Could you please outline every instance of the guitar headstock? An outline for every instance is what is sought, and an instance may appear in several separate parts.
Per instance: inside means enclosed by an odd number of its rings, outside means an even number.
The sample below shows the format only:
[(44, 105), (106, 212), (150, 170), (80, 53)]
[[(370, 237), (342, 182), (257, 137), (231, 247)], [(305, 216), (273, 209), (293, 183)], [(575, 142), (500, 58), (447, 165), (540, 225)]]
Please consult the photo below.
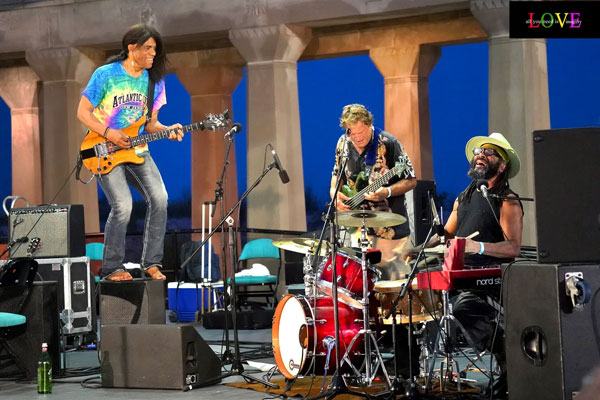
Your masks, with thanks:
[(403, 155), (399, 157), (398, 162), (397, 160), (393, 169), (394, 173), (394, 175), (398, 175), (396, 176), (401, 177), (402, 172), (407, 168), (410, 161), (407, 155)]
[(215, 114), (209, 113), (206, 117), (202, 122), (204, 129), (214, 131), (218, 129), (225, 129), (231, 121), (229, 111), (227, 108), (223, 113), (219, 114)]

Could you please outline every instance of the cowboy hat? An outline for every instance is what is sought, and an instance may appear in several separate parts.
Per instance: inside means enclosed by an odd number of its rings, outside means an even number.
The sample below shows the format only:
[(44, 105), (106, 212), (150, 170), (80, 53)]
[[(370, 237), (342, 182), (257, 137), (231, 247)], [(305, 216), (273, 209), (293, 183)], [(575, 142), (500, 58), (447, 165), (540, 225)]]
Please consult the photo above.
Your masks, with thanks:
[(486, 144), (492, 144), (505, 150), (508, 157), (508, 165), (509, 169), (508, 174), (509, 179), (517, 175), (520, 169), (520, 159), (518, 155), (504, 136), (500, 133), (495, 132), (487, 136), (477, 136), (472, 138), (467, 142), (465, 150), (467, 159), (471, 161), (473, 157), (473, 148), (479, 148)]

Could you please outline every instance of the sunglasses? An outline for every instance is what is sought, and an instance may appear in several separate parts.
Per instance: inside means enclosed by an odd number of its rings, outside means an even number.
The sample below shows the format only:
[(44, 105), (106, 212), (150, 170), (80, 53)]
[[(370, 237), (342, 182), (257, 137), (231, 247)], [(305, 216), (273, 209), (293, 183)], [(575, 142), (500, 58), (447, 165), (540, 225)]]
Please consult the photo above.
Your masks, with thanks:
[(473, 150), (472, 151), (474, 156), (476, 156), (482, 153), (487, 157), (487, 156), (491, 156), (493, 155), (497, 157), (500, 157), (500, 155), (495, 149), (489, 148), (473, 148)]

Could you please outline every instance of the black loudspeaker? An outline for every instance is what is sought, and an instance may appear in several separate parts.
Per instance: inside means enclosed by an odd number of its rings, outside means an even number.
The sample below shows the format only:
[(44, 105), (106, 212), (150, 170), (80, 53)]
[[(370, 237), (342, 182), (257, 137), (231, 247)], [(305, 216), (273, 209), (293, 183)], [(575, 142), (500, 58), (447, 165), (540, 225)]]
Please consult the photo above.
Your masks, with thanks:
[(545, 263), (580, 262), (600, 262), (600, 185), (600, 170), (595, 164), (600, 143), (600, 128), (574, 128), (572, 129), (540, 130), (533, 132), (534, 173), (538, 262)]
[(101, 366), (102, 386), (109, 387), (167, 389), (182, 389), (188, 386), (218, 383), (221, 370), (221, 361), (192, 325), (110, 325), (101, 327)]
[[(34, 282), (29, 292), (27, 301), (20, 312), (27, 318), (24, 332), (16, 332), (8, 337), (9, 345), (26, 369), (27, 379), (34, 379), (37, 375), (37, 365), (41, 352), (41, 346), (45, 341), (48, 345), (48, 350), (51, 356), (54, 376), (58, 376), (60, 372), (59, 324), (57, 299), (58, 285), (56, 281)], [(14, 295), (11, 287), (0, 289), (0, 312), (15, 312), (22, 297)], [(12, 372), (0, 370), (1, 374)]]
[(135, 280), (131, 281), (121, 282), (100, 281), (100, 302), (99, 317), (102, 325), (141, 324), (164, 324), (166, 319), (165, 312), (165, 281), (159, 280)]
[[(85, 255), (85, 230), (83, 205), (78, 204), (74, 205), (62, 205), (40, 206), (24, 208), (14, 208), (9, 211), (9, 236), (12, 240), (26, 237), (31, 238), (36, 237), (40, 238), (40, 245), (33, 255), (36, 258), (80, 257)], [(10, 258), (25, 257), (27, 246), (16, 244), (10, 251)]]
[[(504, 300), (506, 327), (506, 346), (509, 396), (511, 400), (529, 400), (534, 399), (555, 400), (571, 400), (576, 392), (582, 387), (582, 380), (600, 361), (600, 265), (568, 265), (554, 264), (516, 263), (504, 270)], [(580, 309), (574, 307), (571, 298), (567, 293), (566, 280), (586, 282), (587, 290), (589, 301), (585, 304), (585, 296), (575, 296), (576, 302), (584, 304)]]
[[(430, 196), (436, 197), (436, 186), (435, 181), (423, 180), (419, 180), (412, 192), (414, 209), (414, 238), (415, 244), (420, 244), (424, 242), (431, 227), (432, 223), (432, 212), (430, 202)], [(436, 204), (439, 214), (439, 208), (442, 204)]]

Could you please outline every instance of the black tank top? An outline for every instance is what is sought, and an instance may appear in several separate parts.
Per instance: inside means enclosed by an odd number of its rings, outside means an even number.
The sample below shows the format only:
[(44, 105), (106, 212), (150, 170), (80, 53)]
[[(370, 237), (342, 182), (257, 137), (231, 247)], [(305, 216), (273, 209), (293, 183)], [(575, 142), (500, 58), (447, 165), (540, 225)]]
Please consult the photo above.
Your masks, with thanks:
[[(504, 241), (504, 237), (501, 229), (493, 214), (489, 205), (486, 200), (479, 191), (473, 191), (471, 198), (465, 198), (459, 204), (457, 212), (457, 226), (456, 237), (465, 237), (470, 235), (477, 230), (480, 234), (472, 239), (476, 241), (494, 243)], [(494, 264), (499, 264), (512, 261), (514, 259), (499, 258), (487, 255), (471, 254), (465, 254), (464, 261), (466, 266), (488, 266)], [(492, 201), (492, 206), (497, 217), (500, 218), (500, 202)]]

